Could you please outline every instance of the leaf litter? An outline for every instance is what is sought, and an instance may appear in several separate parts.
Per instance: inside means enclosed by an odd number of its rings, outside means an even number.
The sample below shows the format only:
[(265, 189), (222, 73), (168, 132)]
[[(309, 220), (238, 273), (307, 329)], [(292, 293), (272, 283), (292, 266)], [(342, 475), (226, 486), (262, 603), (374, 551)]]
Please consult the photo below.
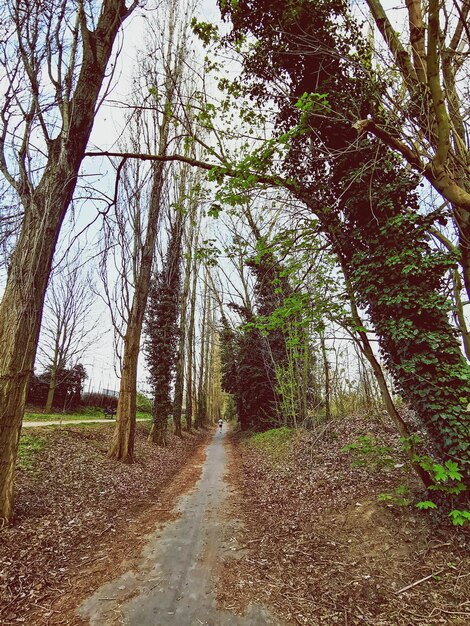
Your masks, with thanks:
[[(470, 558), (465, 543), (468, 537), (420, 512), (414, 506), (421, 488), (399, 450), (399, 437), (383, 422), (357, 415), (347, 420), (331, 422), (328, 428), (317, 431), (300, 431), (291, 441), (288, 452), (282, 460), (249, 443), (249, 438), (241, 434), (232, 435), (233, 452), (229, 477), (233, 486), (232, 511), (242, 522), (237, 531), (236, 565), (227, 558), (221, 563), (218, 599), (222, 606), (243, 613), (250, 602), (267, 605), (287, 623), (312, 626), (327, 624), (390, 626), (436, 626), (442, 624), (461, 626), (470, 623)], [(350, 455), (341, 451), (345, 445), (355, 441), (360, 435), (368, 435), (392, 448), (397, 462), (379, 470), (354, 466)], [(379, 495), (400, 488), (404, 483), (410, 490), (410, 503), (405, 506), (379, 501)]]
[[(138, 423), (136, 431), (136, 464), (123, 464), (107, 458), (107, 451), (112, 435), (109, 425), (73, 426), (58, 429), (38, 428), (33, 432), (46, 443), (31, 464), (17, 471), (15, 516), (11, 525), (0, 530), (0, 623), (5, 626), (24, 623), (35, 626), (82, 623), (73, 613), (79, 601), (102, 582), (115, 576), (125, 558), (129, 564), (138, 552), (146, 533), (151, 531), (157, 522), (171, 519), (173, 502), (169, 501), (190, 484), (190, 477), (197, 474), (197, 467), (189, 463), (191, 459), (202, 454), (208, 434), (204, 431), (180, 438), (170, 435), (168, 448), (159, 448), (147, 441), (148, 425)], [(185, 464), (189, 467), (185, 480), (173, 480)], [(171, 492), (172, 482), (176, 483), (176, 488)]]

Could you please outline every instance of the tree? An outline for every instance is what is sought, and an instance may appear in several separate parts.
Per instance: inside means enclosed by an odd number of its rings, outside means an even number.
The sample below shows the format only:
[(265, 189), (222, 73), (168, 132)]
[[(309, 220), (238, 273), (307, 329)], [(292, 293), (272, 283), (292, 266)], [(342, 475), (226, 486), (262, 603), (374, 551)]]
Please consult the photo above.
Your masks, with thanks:
[(181, 265), (181, 248), (183, 225), (183, 217), (181, 209), (170, 227), (169, 242), (162, 269), (157, 274), (151, 286), (149, 304), (146, 319), (146, 333), (145, 352), (149, 373), (149, 380), (153, 394), (153, 421), (151, 433), (149, 437), (153, 442), (163, 446), (167, 446), (167, 424), (172, 412), (171, 388), (173, 381), (178, 355), (179, 332), (178, 319), (180, 311)]
[(124, 21), (136, 9), (137, 1), (128, 4), (123, 0), (103, 0), (95, 5), (82, 1), (54, 0), (46, 5), (38, 0), (10, 0), (1, 8), (9, 35), (2, 39), (0, 54), (6, 88), (1, 107), (0, 171), (15, 191), (23, 211), (23, 218), (15, 247), (10, 257), (8, 277), (0, 308), (0, 517), (7, 519), (11, 517), (13, 502), (13, 478), (27, 386), (36, 353), (43, 304), (54, 252), (61, 226), (77, 185), (77, 178), (92, 128), (107, 68), (116, 36)]
[(283, 155), (283, 179), (294, 193), (316, 214), (338, 257), (343, 258), (359, 303), (367, 309), (380, 341), (384, 356), (402, 393), (417, 411), (441, 458), (458, 460), (467, 470), (470, 464), (468, 440), (470, 427), (466, 405), (470, 392), (470, 371), (462, 355), (447, 317), (448, 306), (443, 292), (442, 277), (456, 260), (430, 247), (426, 231), (441, 215), (420, 216), (416, 189), (418, 182), (385, 147), (376, 141), (355, 140), (348, 120), (368, 113), (372, 87), (363, 66), (349, 62), (354, 54), (362, 55), (361, 37), (341, 3), (316, 2), (314, 12), (311, 3), (300, 1), (287, 7), (271, 1), (257, 3), (242, 0), (234, 6), (224, 4), (224, 11), (233, 18), (234, 31), (229, 37), (239, 45), (248, 33), (257, 36), (256, 46), (251, 46), (244, 59), (247, 88), (261, 103), (271, 98), (277, 105), (278, 143), (270, 144), (243, 165), (256, 164), (265, 172), (279, 152)]
[(97, 321), (90, 320), (91, 308), (97, 298), (93, 292), (90, 276), (84, 273), (80, 265), (76, 261), (73, 266), (66, 267), (59, 273), (55, 273), (50, 281), (46, 297), (39, 347), (39, 356), (43, 366), (50, 374), (49, 388), (44, 408), (44, 413), (49, 413), (53, 405), (56, 388), (60, 383), (63, 376), (68, 376), (70, 368), (73, 368), (97, 339)]
[[(55, 384), (54, 405), (63, 411), (75, 408), (80, 404), (84, 383), (88, 376), (85, 369), (81, 363), (77, 363), (73, 367), (61, 369), (55, 372)], [(46, 402), (49, 395), (52, 373), (50, 367), (44, 372), (37, 376), (34, 373), (31, 378), (27, 396), (27, 401), (34, 405), (43, 404)]]
[[(129, 284), (129, 276), (123, 271), (121, 278), (125, 284), (124, 292), (127, 299), (125, 329), (122, 333), (122, 365), (116, 427), (108, 456), (127, 462), (133, 462), (136, 414), (137, 370), (143, 322), (150, 288), (152, 268), (154, 261), (157, 238), (165, 201), (164, 187), (170, 173), (164, 161), (153, 161), (150, 170), (150, 190), (147, 209), (142, 206), (144, 199), (140, 169), (132, 187), (130, 204), (125, 205), (124, 210), (130, 213), (127, 219), (131, 242), (129, 247), (132, 251), (132, 285)], [(162, 42), (159, 37), (160, 27), (149, 29), (149, 45), (154, 49), (151, 57), (147, 54), (139, 69), (146, 85), (141, 100), (147, 99), (150, 119), (145, 119), (137, 102), (133, 126), (136, 130), (130, 141), (134, 151), (142, 140), (140, 136), (147, 137), (145, 149), (162, 157), (167, 154), (168, 147), (179, 131), (176, 127), (172, 127), (184, 76), (188, 51), (188, 20), (175, 0), (170, 0), (163, 8), (163, 12), (158, 21), (165, 25)], [(126, 254), (126, 248), (121, 249), (121, 254)], [(120, 222), (126, 219), (121, 213)], [(154, 65), (158, 58), (159, 66)]]

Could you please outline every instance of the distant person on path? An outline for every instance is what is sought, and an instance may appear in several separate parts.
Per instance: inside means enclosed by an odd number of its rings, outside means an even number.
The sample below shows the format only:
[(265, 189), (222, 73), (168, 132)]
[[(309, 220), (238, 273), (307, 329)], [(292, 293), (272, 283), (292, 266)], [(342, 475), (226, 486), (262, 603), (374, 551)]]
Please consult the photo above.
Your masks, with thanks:
[(223, 420), (221, 419), (220, 418), (218, 422), (219, 428), (219, 432), (222, 432)]

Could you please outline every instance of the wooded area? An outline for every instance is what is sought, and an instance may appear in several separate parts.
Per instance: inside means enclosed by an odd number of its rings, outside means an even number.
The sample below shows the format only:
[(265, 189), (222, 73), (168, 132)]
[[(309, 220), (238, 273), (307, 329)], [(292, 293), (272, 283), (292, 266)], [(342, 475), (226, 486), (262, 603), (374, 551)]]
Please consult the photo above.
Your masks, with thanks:
[[(377, 0), (359, 6), (346, 0), (218, 0), (218, 5), (187, 0), (138, 1), (6, 0), (1, 9), (0, 234), (4, 288), (0, 308), (0, 518), (13, 525), (15, 471), (26, 398), (37, 397), (47, 415), (55, 405), (79, 405), (87, 373), (81, 361), (107, 330), (113, 334), (109, 350), (120, 380), (115, 429), (106, 449), (109, 459), (129, 464), (139, 461), (135, 446), (139, 370), (145, 369), (146, 391), (152, 406), (151, 443), (165, 447), (172, 431), (179, 438), (226, 419), (246, 431), (262, 432), (282, 427), (315, 433), (358, 416), (394, 425), (401, 452), (423, 486), (414, 507), (437, 510), (436, 523), (466, 529), (470, 522), (470, 338), (467, 313), (470, 299), (470, 166), (469, 125), (470, 1), (406, 0), (395, 10)], [(365, 453), (376, 444), (359, 439), (356, 445)], [(108, 138), (108, 117), (119, 131)], [(108, 311), (97, 319), (98, 302)]]

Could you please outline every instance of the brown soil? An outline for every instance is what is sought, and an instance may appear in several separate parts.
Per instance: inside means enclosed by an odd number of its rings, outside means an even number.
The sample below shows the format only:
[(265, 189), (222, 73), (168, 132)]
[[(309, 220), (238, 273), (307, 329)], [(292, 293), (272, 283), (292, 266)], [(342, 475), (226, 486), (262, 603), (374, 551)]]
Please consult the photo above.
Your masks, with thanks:
[(44, 438), (47, 446), (37, 457), (32, 468), (18, 471), (15, 517), (13, 525), (0, 531), (0, 623), (5, 626), (22, 623), (37, 626), (83, 623), (73, 614), (81, 600), (102, 583), (134, 565), (146, 536), (159, 524), (172, 518), (175, 499), (194, 485), (199, 477), (208, 434), (187, 435), (181, 440), (172, 436), (168, 448), (160, 449), (147, 442), (148, 424), (138, 424), (136, 447), (138, 462), (133, 465), (120, 464), (107, 458), (106, 453), (112, 432), (109, 426), (73, 427), (57, 430), (35, 428), (34, 433)]
[[(323, 624), (390, 626), (434, 626), (440, 624), (459, 626), (470, 623), (470, 559), (465, 547), (466, 537), (449, 527), (437, 526), (437, 522), (414, 507), (420, 488), (397, 452), (397, 463), (389, 469), (358, 468), (351, 465), (351, 454), (341, 453), (341, 448), (362, 434), (370, 433), (397, 448), (397, 438), (381, 424), (357, 418), (342, 423), (335, 423), (325, 432), (301, 432), (295, 439), (286, 458), (276, 461), (264, 450), (255, 449), (241, 434), (232, 437), (233, 453), (230, 476), (234, 490), (232, 498), (233, 514), (243, 522), (236, 534), (238, 559), (235, 567), (230, 561), (222, 562), (218, 598), (222, 605), (242, 612), (251, 601), (267, 605), (288, 623), (313, 626)], [(378, 495), (404, 484), (410, 487), (410, 504), (406, 506), (379, 502)], [(404, 587), (432, 574), (436, 575), (404, 591)]]

